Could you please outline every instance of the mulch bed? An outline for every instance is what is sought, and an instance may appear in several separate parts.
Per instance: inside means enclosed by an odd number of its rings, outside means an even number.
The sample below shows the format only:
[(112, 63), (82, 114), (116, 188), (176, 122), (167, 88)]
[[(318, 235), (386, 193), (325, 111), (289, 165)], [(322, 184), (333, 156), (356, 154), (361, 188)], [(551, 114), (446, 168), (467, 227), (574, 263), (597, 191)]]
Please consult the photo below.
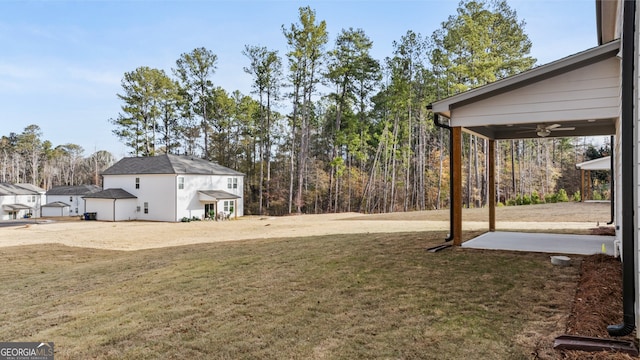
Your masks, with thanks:
[[(597, 254), (583, 258), (580, 279), (577, 289), (572, 310), (567, 322), (566, 334), (604, 338), (611, 338), (607, 332), (607, 326), (620, 323), (623, 317), (622, 304), (622, 267), (619, 259), (602, 254)], [(559, 351), (558, 359), (581, 360), (603, 360), (636, 359), (626, 354), (607, 352)], [(635, 341), (635, 333), (629, 336), (616, 339)]]

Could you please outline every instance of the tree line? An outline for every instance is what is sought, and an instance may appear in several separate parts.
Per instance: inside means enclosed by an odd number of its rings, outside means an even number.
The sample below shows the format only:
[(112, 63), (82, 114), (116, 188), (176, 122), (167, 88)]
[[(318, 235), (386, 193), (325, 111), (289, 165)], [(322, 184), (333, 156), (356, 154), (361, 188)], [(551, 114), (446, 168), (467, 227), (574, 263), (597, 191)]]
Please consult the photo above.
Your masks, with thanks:
[[(371, 54), (373, 43), (363, 29), (343, 28), (330, 45), (326, 23), (309, 7), (300, 7), (297, 21), (280, 29), (288, 48), (285, 55), (261, 45), (246, 44), (242, 52), (246, 59), (243, 69), (252, 79), (252, 93), (230, 92), (214, 84), (218, 56), (211, 50), (201, 47), (180, 55), (169, 71), (142, 66), (124, 74), (118, 96), (122, 103), (120, 114), (109, 120), (114, 126), (113, 133), (128, 147), (132, 156), (151, 156), (168, 153), (198, 156), (245, 173), (245, 208), (247, 213), (268, 214), (343, 212), (383, 212), (436, 209), (448, 206), (448, 134), (435, 126), (426, 106), (431, 102), (530, 69), (537, 61), (529, 55), (531, 43), (524, 30), (524, 23), (504, 0), (484, 1), (462, 0), (455, 14), (442, 22), (440, 28), (428, 36), (409, 30), (394, 43), (392, 53), (383, 59), (375, 59)], [(497, 195), (502, 202), (535, 192), (543, 196), (563, 188), (572, 193), (580, 187), (574, 164), (585, 159), (585, 139), (562, 138), (497, 141)], [(466, 133), (463, 138), (464, 204), (470, 207), (487, 204), (487, 140)], [(14, 141), (9, 146), (24, 164), (17, 178), (13, 168), (7, 167), (12, 177), (39, 183), (80, 181), (59, 176), (46, 180), (42, 177), (46, 155), (33, 156)], [(63, 165), (72, 164), (73, 150), (66, 150)]]

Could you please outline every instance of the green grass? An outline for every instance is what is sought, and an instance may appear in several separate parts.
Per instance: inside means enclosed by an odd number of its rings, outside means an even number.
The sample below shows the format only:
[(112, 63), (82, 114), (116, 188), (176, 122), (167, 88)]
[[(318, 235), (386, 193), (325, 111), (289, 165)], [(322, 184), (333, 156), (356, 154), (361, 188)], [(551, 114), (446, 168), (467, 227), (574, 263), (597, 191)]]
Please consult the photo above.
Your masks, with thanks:
[(441, 243), (444, 233), (349, 235), (220, 243), (130, 252), (107, 251), (51, 245), (0, 249), (0, 304), (0, 338), (4, 341), (55, 341), (56, 359), (315, 359), (528, 359), (532, 350), (525, 337), (545, 336), (554, 329), (552, 323), (568, 313), (578, 275), (576, 267), (551, 267), (548, 255), (451, 249), (436, 253), (427, 253), (424, 247)]

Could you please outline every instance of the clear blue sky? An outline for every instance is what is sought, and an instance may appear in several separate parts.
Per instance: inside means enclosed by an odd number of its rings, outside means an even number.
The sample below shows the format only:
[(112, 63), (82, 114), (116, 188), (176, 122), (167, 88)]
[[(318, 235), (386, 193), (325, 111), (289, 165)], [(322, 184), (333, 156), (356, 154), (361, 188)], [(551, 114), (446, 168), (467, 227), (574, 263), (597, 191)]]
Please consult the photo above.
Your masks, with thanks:
[[(298, 22), (298, 7), (308, 5), (316, 10), (317, 18), (327, 22), (331, 45), (342, 28), (362, 28), (374, 43), (372, 55), (380, 60), (392, 54), (392, 43), (410, 30), (429, 37), (457, 9), (458, 0), (394, 0), (256, 1), (146, 1), (36, 1), (0, 0), (0, 135), (22, 132), (27, 125), (36, 124), (42, 128), (44, 140), (50, 140), (54, 146), (69, 143), (83, 146), (86, 157), (96, 150), (108, 150), (118, 158), (126, 155), (127, 150), (111, 132), (114, 126), (107, 120), (117, 117), (121, 104), (116, 94), (121, 92), (120, 82), (124, 73), (146, 66), (162, 69), (169, 74), (179, 56), (198, 47), (205, 47), (218, 55), (218, 67), (212, 81), (228, 91), (240, 90), (244, 94), (250, 94), (250, 78), (242, 71), (247, 62), (241, 52), (245, 45), (261, 45), (277, 51), (284, 57), (286, 43), (280, 26)], [(597, 45), (595, 17), (595, 0), (507, 0), (520, 19), (526, 22), (525, 30), (533, 43), (532, 56), (538, 59), (538, 66)]]

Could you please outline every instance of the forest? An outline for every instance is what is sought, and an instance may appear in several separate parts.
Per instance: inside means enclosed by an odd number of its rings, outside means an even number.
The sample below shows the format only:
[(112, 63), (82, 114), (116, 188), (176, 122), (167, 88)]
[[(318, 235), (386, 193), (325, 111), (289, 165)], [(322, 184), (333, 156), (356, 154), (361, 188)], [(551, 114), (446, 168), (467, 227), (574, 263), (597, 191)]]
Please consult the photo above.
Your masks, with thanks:
[[(529, 55), (532, 44), (524, 30), (525, 24), (504, 0), (482, 1), (462, 0), (456, 13), (443, 21), (439, 29), (427, 36), (409, 30), (393, 43), (393, 52), (383, 59), (375, 59), (369, 54), (374, 44), (363, 29), (344, 28), (330, 44), (325, 21), (318, 19), (312, 7), (299, 7), (299, 19), (280, 28), (288, 46), (285, 55), (257, 44), (245, 44), (243, 70), (252, 77), (252, 90), (249, 95), (215, 86), (217, 54), (204, 46), (179, 55), (172, 69), (159, 69), (141, 66), (123, 75), (120, 94), (121, 111), (110, 119), (114, 133), (129, 150), (130, 156), (151, 156), (167, 153), (197, 156), (245, 173), (245, 213), (279, 215), (294, 213), (357, 212), (373, 213), (447, 208), (449, 200), (449, 174), (448, 133), (435, 125), (427, 106), (432, 102), (533, 68), (537, 61)], [(610, 154), (610, 139), (571, 137), (496, 141), (496, 194), (500, 206), (579, 198), (580, 174), (574, 164)], [(117, 160), (104, 150), (85, 157), (83, 148), (74, 144), (55, 145), (45, 139), (38, 125), (28, 125), (22, 133), (3, 134), (0, 140), (0, 182), (31, 183), (47, 189), (57, 185), (99, 184), (101, 172)], [(487, 140), (470, 134), (463, 134), (463, 201), (465, 207), (482, 207), (488, 203)], [(596, 174), (594, 198), (608, 198), (606, 174)]]

